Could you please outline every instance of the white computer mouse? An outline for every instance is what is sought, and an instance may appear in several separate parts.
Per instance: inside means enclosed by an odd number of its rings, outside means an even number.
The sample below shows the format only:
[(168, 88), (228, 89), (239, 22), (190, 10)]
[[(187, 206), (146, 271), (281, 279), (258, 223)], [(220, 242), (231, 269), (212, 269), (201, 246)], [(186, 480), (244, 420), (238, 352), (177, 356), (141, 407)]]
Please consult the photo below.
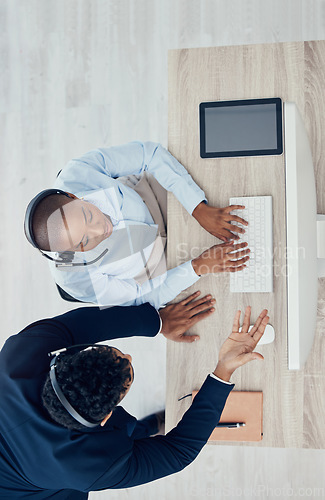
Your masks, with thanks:
[[(269, 324), (267, 324), (263, 335), (258, 343), (258, 345), (268, 344), (273, 342), (275, 338), (275, 332), (273, 326)], [(250, 325), (249, 330), (250, 331), (253, 327), (255, 325)], [(241, 331), (241, 327), (240, 330), (238, 331)]]

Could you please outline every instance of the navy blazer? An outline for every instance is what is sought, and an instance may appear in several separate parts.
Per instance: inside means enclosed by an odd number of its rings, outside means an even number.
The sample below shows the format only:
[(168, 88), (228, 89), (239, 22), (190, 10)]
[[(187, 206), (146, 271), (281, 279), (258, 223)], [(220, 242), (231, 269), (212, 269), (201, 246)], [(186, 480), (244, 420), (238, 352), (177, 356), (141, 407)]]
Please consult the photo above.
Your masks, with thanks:
[(155, 336), (159, 330), (160, 322), (158, 312), (148, 304), (137, 306), (100, 309), (96, 307), (83, 307), (53, 318), (37, 321), (7, 340), (0, 354), (0, 498), (65, 499), (87, 499), (87, 492), (109, 488), (125, 488), (149, 482), (181, 470), (195, 459), (218, 422), (228, 395), (233, 387), (208, 376), (192, 404), (177, 426), (166, 435), (137, 439), (132, 436), (137, 420), (120, 406), (116, 407), (106, 425), (80, 431), (67, 429), (52, 420), (42, 404), (41, 397), (42, 388), (49, 369), (49, 352), (78, 343), (94, 343), (110, 339), (134, 336)]

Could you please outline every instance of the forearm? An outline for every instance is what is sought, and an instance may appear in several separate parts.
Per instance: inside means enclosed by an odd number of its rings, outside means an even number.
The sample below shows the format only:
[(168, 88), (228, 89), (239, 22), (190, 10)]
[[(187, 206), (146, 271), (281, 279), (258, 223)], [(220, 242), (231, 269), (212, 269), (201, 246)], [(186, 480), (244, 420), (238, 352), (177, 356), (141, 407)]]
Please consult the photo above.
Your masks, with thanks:
[(199, 204), (199, 203), (206, 199), (204, 191), (195, 183), (191, 176), (187, 171), (163, 146), (158, 143), (147, 141), (145, 142), (135, 141), (124, 145), (108, 148), (102, 148), (97, 150), (101, 156), (101, 161), (106, 171), (110, 176), (115, 177), (132, 174), (140, 174), (145, 171), (151, 173), (162, 186), (168, 191), (172, 192), (191, 215), (193, 211)]
[(191, 176), (183, 166), (179, 163), (177, 159), (170, 154), (171, 153), (158, 143), (146, 143), (143, 144), (152, 149), (152, 155), (150, 161), (147, 162), (145, 169), (152, 174), (165, 189), (173, 193), (180, 202), (191, 215), (193, 211), (204, 199), (206, 201), (205, 193), (194, 181)]
[(86, 343), (94, 343), (116, 338), (122, 338), (134, 336), (144, 336), (153, 337), (158, 333), (160, 326), (160, 318), (158, 312), (149, 304), (147, 303), (140, 306), (131, 306), (126, 309), (125, 307), (110, 307), (106, 308), (92, 307), (86, 307), (73, 310), (59, 316), (52, 318), (53, 322), (62, 325), (69, 341), (73, 344)]
[(208, 377), (195, 398), (191, 406), (184, 415), (178, 425), (165, 436), (158, 436), (135, 441), (132, 455), (127, 465), (128, 472), (121, 474), (121, 479), (115, 487), (122, 488), (134, 486), (158, 479), (177, 472), (183, 469), (195, 459), (207, 441), (219, 420), (227, 398), (234, 385), (228, 385)]
[[(194, 271), (190, 261), (169, 270), (161, 275), (146, 281), (141, 285), (133, 279), (120, 279), (117, 277), (97, 273), (93, 275), (81, 275), (81, 278), (85, 276), (85, 279), (80, 279), (71, 283), (65, 284), (59, 282), (60, 286), (71, 295), (81, 300), (95, 304), (103, 308), (110, 306), (129, 306), (140, 305), (148, 302), (157, 309), (174, 299), (181, 291), (187, 288), (197, 281), (199, 277)], [(87, 295), (79, 293), (84, 290), (91, 292)], [(77, 273), (74, 273), (78, 279)]]
[(102, 174), (114, 178), (134, 174), (138, 175), (146, 171), (152, 174), (165, 189), (173, 193), (190, 214), (202, 201), (206, 199), (204, 191), (195, 183), (191, 176), (183, 166), (164, 148), (159, 143), (134, 141), (123, 145), (106, 148), (100, 148), (90, 151), (79, 158), (69, 162), (56, 180), (54, 187), (76, 193), (98, 189), (102, 182)]
[(200, 277), (195, 273), (190, 260), (174, 268), (167, 271), (165, 275), (155, 278), (144, 283), (141, 288), (141, 295), (138, 296), (135, 302), (138, 305), (144, 302), (148, 302), (153, 305), (156, 309), (166, 304), (175, 298), (178, 294), (198, 281)]

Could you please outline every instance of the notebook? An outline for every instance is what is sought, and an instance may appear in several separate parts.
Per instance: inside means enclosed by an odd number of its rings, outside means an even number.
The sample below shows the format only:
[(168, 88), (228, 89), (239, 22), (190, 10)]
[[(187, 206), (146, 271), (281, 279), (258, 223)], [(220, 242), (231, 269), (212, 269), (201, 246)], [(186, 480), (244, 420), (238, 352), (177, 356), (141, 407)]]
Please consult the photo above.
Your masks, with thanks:
[[(220, 423), (225, 422), (244, 422), (246, 426), (232, 429), (215, 427), (208, 441), (260, 441), (263, 437), (263, 392), (239, 391), (232, 391), (227, 398), (226, 404), (220, 418)], [(192, 400), (194, 398), (198, 391), (192, 391)]]

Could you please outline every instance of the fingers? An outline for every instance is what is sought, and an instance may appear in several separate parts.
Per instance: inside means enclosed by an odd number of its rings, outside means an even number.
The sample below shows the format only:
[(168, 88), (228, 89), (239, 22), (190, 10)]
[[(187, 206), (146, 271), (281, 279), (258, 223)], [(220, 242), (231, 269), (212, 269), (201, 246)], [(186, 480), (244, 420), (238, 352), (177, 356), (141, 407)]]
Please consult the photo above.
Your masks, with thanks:
[(242, 311), (238, 310), (235, 315), (235, 316), (233, 324), (232, 333), (237, 333), (239, 331), (240, 325), (240, 318), (241, 312)]
[(252, 360), (257, 360), (255, 359), (264, 360), (264, 356), (259, 353), (255, 352), (253, 352), (252, 355)]
[(215, 246), (210, 248), (219, 247), (228, 248), (229, 246), (229, 250), (230, 252), (232, 248), (233, 250), (233, 243), (235, 242), (231, 241), (227, 241), (222, 244), (218, 245), (213, 245)]
[(185, 306), (186, 305), (200, 295), (201, 292), (200, 291), (196, 291), (178, 303)]
[(248, 353), (240, 355), (239, 358), (240, 362), (240, 366), (242, 366), (247, 363), (254, 360), (258, 359), (259, 360), (264, 360), (264, 358), (260, 353), (256, 352), (250, 352), (252, 353)]
[(246, 256), (246, 257), (236, 260), (231, 260), (228, 262), (228, 266), (234, 268), (244, 265), (249, 259), (249, 256)]
[(213, 234), (220, 239), (226, 243), (234, 242), (232, 241), (234, 240), (238, 240), (239, 238), (239, 236), (231, 232), (230, 230), (224, 229), (222, 232), (223, 235), (215, 233), (211, 233)]
[(231, 260), (235, 257), (237, 259), (241, 257), (249, 255), (251, 249), (247, 248), (246, 249), (235, 252), (232, 254), (233, 253), (228, 253), (228, 255), (231, 259)]
[(211, 298), (211, 294), (198, 300), (187, 306), (187, 310), (190, 312), (191, 316), (193, 316), (212, 307), (212, 306), (215, 302), (215, 299)]
[(265, 316), (262, 321), (257, 330), (254, 334), (253, 337), (254, 341), (258, 342), (264, 333), (266, 325), (267, 325), (269, 320), (269, 316)]
[(243, 270), (248, 266), (244, 263), (248, 260), (248, 256), (247, 258), (236, 261), (233, 261), (225, 262), (219, 266), (215, 269), (210, 271), (212, 273), (231, 272), (231, 273), (236, 272), (238, 272)]
[(246, 226), (248, 225), (248, 222), (244, 219), (236, 215), (230, 214), (231, 220), (234, 220), (232, 221), (238, 222)]
[(234, 245), (234, 241), (230, 241), (219, 245), (215, 245), (215, 246), (210, 248), (217, 248), (215, 249), (222, 248), (222, 253), (229, 255), (229, 258), (233, 258), (232, 259), (236, 258), (238, 251), (242, 251), (246, 250), (246, 254), (247, 253), (248, 248), (247, 249), (248, 245), (247, 242), (243, 242), (235, 244)]
[(201, 338), (197, 335), (184, 335), (184, 334), (180, 337), (179, 338), (179, 342), (193, 343), (194, 342), (200, 339)]
[(233, 273), (234, 272), (238, 272), (243, 270), (248, 266), (244, 265), (242, 265), (238, 267), (229, 267), (229, 266), (224, 269), (225, 272), (229, 272)]
[(177, 305), (181, 305), (184, 306), (187, 311), (191, 311), (193, 315), (198, 313), (209, 308), (214, 302), (215, 304), (215, 299), (212, 298), (210, 294), (207, 295), (196, 300), (194, 300), (195, 298), (199, 296), (201, 292), (197, 291), (192, 294), (178, 303)]
[(241, 210), (245, 209), (245, 206), (241, 205), (230, 205), (226, 207), (225, 206), (224, 210), (226, 213), (230, 213), (232, 211), (237, 210)]
[(265, 318), (267, 314), (267, 309), (264, 309), (259, 316), (255, 322), (253, 327), (250, 332), (251, 336), (253, 336), (258, 329), (260, 325), (262, 322), (263, 318)]
[(198, 271), (197, 274), (215, 273), (234, 270), (240, 270), (238, 268), (242, 269), (242, 266), (248, 261), (250, 251), (247, 246), (246, 241), (235, 245), (233, 243), (224, 243), (219, 245), (215, 245), (201, 254), (195, 261), (199, 260), (199, 267), (194, 271)]
[(247, 333), (250, 325), (250, 324), (251, 307), (247, 305), (245, 312), (244, 319), (242, 327), (242, 333)]
[(233, 231), (239, 233), (245, 233), (245, 229), (230, 222), (228, 222), (228, 227), (230, 228), (229, 231)]
[(243, 242), (238, 244), (231, 246), (233, 247), (229, 250), (234, 252), (236, 251), (247, 247), (248, 246), (247, 242)]
[(235, 255), (237, 250), (243, 249), (247, 247), (247, 242), (243, 242), (235, 245), (233, 241), (229, 241), (219, 245), (213, 245), (215, 246), (210, 248), (222, 248), (222, 249), (225, 254), (229, 254), (230, 252), (234, 252), (233, 256), (234, 255)]
[(209, 309), (199, 313), (193, 316), (190, 321), (189, 327), (193, 326), (194, 325), (198, 322), (206, 318), (214, 312), (216, 310), (213, 308), (209, 308)]

